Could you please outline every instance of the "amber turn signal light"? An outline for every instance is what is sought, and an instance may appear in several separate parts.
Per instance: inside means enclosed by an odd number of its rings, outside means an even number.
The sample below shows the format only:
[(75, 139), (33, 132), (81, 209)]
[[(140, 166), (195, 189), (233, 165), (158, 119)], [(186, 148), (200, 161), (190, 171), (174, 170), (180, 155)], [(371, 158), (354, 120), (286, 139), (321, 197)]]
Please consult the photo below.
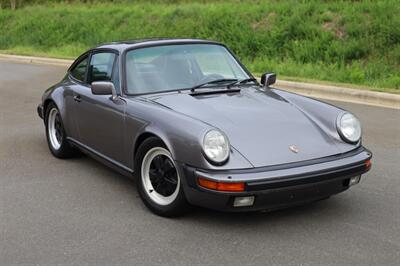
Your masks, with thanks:
[(370, 169), (372, 165), (372, 164), (371, 160), (367, 160), (365, 163), (365, 165), (366, 169)]
[(239, 192), (244, 191), (245, 186), (244, 182), (218, 182), (207, 179), (201, 177), (199, 178), (198, 179), (198, 184), (202, 187), (212, 190), (220, 191), (235, 192)]

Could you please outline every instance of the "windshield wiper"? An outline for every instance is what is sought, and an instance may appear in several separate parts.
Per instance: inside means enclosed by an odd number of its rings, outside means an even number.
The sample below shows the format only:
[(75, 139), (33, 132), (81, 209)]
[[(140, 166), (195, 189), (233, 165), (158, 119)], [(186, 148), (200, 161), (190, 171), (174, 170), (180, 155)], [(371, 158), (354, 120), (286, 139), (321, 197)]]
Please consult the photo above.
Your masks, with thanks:
[(249, 78), (241, 80), (237, 83), (240, 84), (245, 84), (243, 83), (253, 82), (257, 83), (257, 79), (253, 78)]
[(253, 82), (257, 83), (257, 80), (254, 78), (245, 78), (247, 79), (239, 80), (238, 81), (228, 85), (228, 87), (235, 86), (235, 85), (239, 85), (251, 82)]
[(238, 82), (238, 80), (236, 79), (219, 79), (211, 81), (210, 81), (199, 84), (189, 89), (193, 92), (197, 89), (205, 86), (211, 84), (215, 84), (229, 82), (228, 87), (228, 89), (231, 84)]

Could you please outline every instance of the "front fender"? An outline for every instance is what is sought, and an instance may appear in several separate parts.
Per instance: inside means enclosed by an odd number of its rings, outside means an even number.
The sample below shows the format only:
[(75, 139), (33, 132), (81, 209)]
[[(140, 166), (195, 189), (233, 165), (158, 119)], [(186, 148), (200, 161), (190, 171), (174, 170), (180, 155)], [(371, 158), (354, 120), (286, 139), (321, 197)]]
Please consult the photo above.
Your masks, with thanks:
[(130, 150), (132, 151), (131, 158), (134, 158), (135, 145), (138, 139), (144, 134), (151, 134), (156, 136), (163, 140), (165, 144), (170, 151), (174, 159), (178, 162), (202, 169), (222, 170), (227, 169), (244, 169), (253, 167), (241, 154), (232, 147), (229, 159), (226, 164), (220, 166), (216, 166), (208, 162), (203, 155), (202, 150), (202, 140), (205, 133), (215, 128), (205, 123), (177, 112), (170, 109), (151, 102), (135, 101), (134, 104), (128, 105), (127, 112), (127, 128), (128, 132), (137, 132), (133, 138), (131, 135), (131, 143)]
[(337, 117), (346, 110), (344, 110), (333, 105), (320, 101), (307, 97), (281, 90), (277, 89), (273, 89), (274, 92), (282, 97), (288, 101), (292, 104), (307, 116), (323, 130), (327, 134), (334, 140), (334, 144), (339, 148), (342, 153), (347, 152), (359, 147), (361, 145), (361, 141), (356, 144), (350, 144), (343, 141), (340, 136), (337, 130), (336, 123)]

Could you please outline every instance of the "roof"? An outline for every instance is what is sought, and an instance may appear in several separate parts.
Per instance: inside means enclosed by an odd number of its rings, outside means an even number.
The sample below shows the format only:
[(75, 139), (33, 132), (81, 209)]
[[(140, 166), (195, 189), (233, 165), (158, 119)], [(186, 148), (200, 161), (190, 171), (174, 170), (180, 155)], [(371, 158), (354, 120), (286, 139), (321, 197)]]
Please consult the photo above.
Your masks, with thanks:
[(114, 49), (122, 52), (124, 50), (136, 47), (143, 47), (163, 45), (178, 44), (193, 44), (200, 43), (207, 44), (221, 44), (218, 42), (209, 40), (197, 39), (190, 39), (170, 38), (151, 38), (147, 39), (141, 39), (121, 41), (117, 41), (103, 44), (95, 47), (96, 49), (105, 48)]

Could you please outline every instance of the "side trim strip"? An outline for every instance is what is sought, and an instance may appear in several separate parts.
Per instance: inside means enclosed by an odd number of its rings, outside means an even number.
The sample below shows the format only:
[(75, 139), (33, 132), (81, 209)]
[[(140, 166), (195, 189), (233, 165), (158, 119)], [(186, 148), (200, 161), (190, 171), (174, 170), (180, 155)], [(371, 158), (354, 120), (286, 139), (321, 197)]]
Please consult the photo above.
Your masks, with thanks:
[(127, 172), (133, 173), (133, 170), (118, 162), (106, 156), (99, 152), (80, 142), (70, 137), (67, 137), (67, 140), (73, 142), (73, 144), (74, 144), (87, 151), (103, 159)]

